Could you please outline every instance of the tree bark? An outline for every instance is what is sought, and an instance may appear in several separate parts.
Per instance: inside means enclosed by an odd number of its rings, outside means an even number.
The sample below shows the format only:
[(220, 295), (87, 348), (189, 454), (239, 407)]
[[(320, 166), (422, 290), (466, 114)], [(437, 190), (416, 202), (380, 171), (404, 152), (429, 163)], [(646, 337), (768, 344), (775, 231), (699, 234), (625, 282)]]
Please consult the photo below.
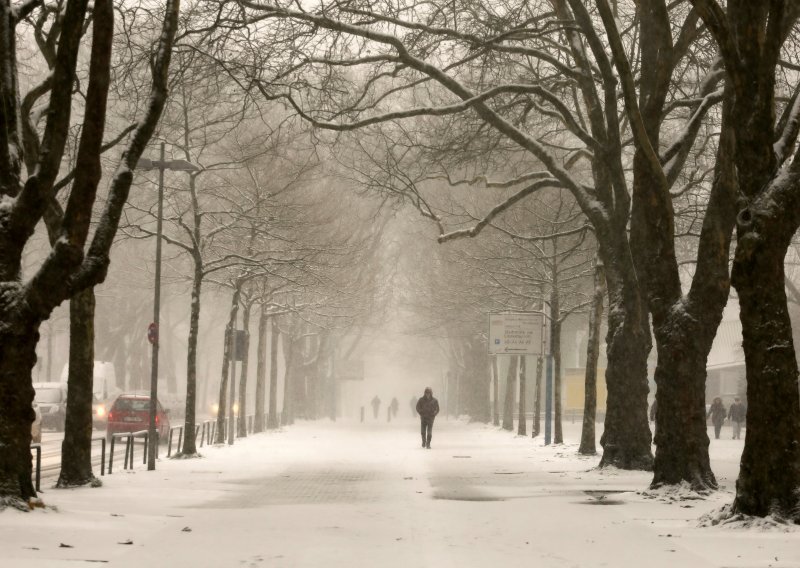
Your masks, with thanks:
[(505, 400), (502, 425), (503, 430), (513, 431), (513, 419), (516, 376), (518, 362), (516, 356), (509, 357), (509, 364), (507, 372), (505, 395)]
[(197, 451), (195, 431), (196, 427), (197, 387), (197, 349), (199, 334), (199, 322), (201, 306), (200, 301), (203, 276), (201, 260), (195, 257), (191, 297), (189, 331), (187, 345), (187, 376), (183, 441), (182, 454), (188, 456), (196, 455)]
[(267, 429), (277, 429), (280, 424), (277, 409), (278, 365), (278, 352), (280, 333), (276, 316), (271, 316), (270, 346), (270, 373), (269, 396), (269, 405)]
[(540, 434), (541, 414), (541, 391), (542, 383), (544, 358), (540, 356), (537, 359), (535, 388), (534, 399), (534, 414), (532, 428), (532, 436), (534, 438)]
[[(219, 396), (216, 428), (215, 443), (221, 444), (225, 443), (227, 437), (226, 426), (226, 419), (229, 407), (228, 395), (227, 395), (231, 361), (231, 347), (239, 305), (240, 293), (240, 288), (237, 286), (232, 296), (232, 300), (229, 315), (229, 321), (225, 332), (222, 368)], [(229, 426), (231, 428), (235, 427), (231, 419)]]
[(563, 444), (562, 411), (562, 384), (561, 361), (561, 331), (562, 325), (560, 309), (560, 299), (558, 283), (558, 274), (557, 267), (554, 266), (550, 301), (551, 329), (550, 347), (553, 360), (553, 384), (554, 388), (553, 393), (554, 398), (553, 402), (554, 412), (554, 429), (553, 444)]
[[(784, 261), (788, 246), (800, 223), (800, 174), (791, 188), (778, 188), (764, 193), (739, 214), (737, 246), (732, 271), (732, 282), (739, 296), (747, 379), (747, 428), (732, 512), (763, 517), (772, 514), (800, 524), (800, 397), (798, 393), (798, 368), (784, 284)], [(773, 184), (781, 184), (780, 177)]]
[(248, 302), (245, 306), (243, 312), (243, 320), (242, 324), (245, 336), (244, 347), (244, 353), (238, 354), (241, 358), (239, 386), (239, 399), (238, 403), (239, 407), (238, 420), (238, 437), (247, 437), (247, 385), (249, 361), (249, 342), (250, 338), (249, 327), (251, 310), (252, 304)]
[(89, 288), (74, 296), (70, 301), (70, 339), (67, 408), (64, 437), (61, 449), (61, 469), (56, 487), (73, 487), (89, 484), (100, 485), (99, 480), (93, 475), (91, 457), (94, 352), (94, 327), (95, 297), (93, 288)]
[[(785, 250), (760, 250), (756, 258), (745, 260), (739, 254), (734, 264), (734, 284), (739, 294), (747, 375), (747, 424), (745, 448), (741, 460), (734, 511), (750, 515), (765, 516), (773, 513), (800, 522), (800, 428), (800, 403), (797, 386), (798, 372), (792, 341), (791, 327), (783, 285), (783, 277)], [(756, 271), (745, 276), (750, 269)]]
[[(609, 302), (608, 331), (606, 338), (608, 365), (606, 372), (607, 398), (607, 408), (603, 434), (600, 441), (603, 451), (600, 467), (610, 465), (623, 469), (651, 470), (653, 466), (647, 397), (649, 389), (647, 378), (647, 359), (651, 344), (647, 314), (638, 286), (630, 284), (623, 285), (622, 280), (636, 279), (627, 245), (610, 253), (600, 244), (601, 258), (605, 267)], [(627, 254), (629, 258), (619, 258)]]
[(32, 404), (35, 395), (30, 376), (36, 360), (35, 347), (39, 340), (38, 322), (18, 321), (12, 326), (6, 327), (7, 331), (0, 333), (0, 406), (3, 410), (0, 414), (0, 439), (2, 446), (0, 453), (0, 507), (10, 506), (24, 510), (28, 510), (28, 502), (37, 496), (31, 478), (32, 473), (31, 452), (31, 425), (35, 417)]
[(231, 328), (229, 323), (225, 330), (223, 343), (224, 347), (218, 399), (215, 434), (215, 438), (214, 442), (217, 444), (224, 444), (226, 439), (225, 425), (227, 409), (227, 392), (230, 361)]
[(603, 266), (599, 259), (595, 265), (593, 302), (589, 315), (589, 328), (587, 344), (587, 355), (585, 375), (585, 397), (582, 426), (581, 441), (578, 453), (584, 455), (596, 455), (596, 434), (595, 430), (597, 399), (597, 369), (600, 347), (600, 328), (602, 319), (604, 296), (605, 296)]
[(518, 435), (523, 436), (527, 436), (526, 423), (526, 355), (520, 355), (519, 372), (519, 380), (518, 431)]
[(257, 361), (255, 398), (254, 433), (262, 432), (266, 426), (265, 413), (266, 375), (266, 349), (268, 318), (266, 310), (266, 304), (261, 304), (259, 319), (257, 347)]

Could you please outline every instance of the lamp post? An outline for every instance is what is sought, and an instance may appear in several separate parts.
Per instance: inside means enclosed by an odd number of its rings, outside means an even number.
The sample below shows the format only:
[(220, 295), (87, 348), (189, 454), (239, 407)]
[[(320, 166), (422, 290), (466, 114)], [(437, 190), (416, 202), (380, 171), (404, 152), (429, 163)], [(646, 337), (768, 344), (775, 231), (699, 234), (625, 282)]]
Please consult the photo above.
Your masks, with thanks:
[(152, 356), (150, 390), (150, 403), (148, 437), (148, 470), (155, 470), (155, 463), (157, 451), (156, 424), (158, 384), (159, 327), (160, 313), (161, 267), (163, 199), (164, 170), (192, 172), (200, 170), (197, 166), (185, 160), (165, 160), (165, 144), (163, 141), (160, 145), (160, 160), (140, 159), (137, 164), (137, 169), (148, 170), (159, 169), (156, 241), (156, 259), (154, 293), (154, 314), (153, 321), (148, 329), (148, 339), (152, 345)]

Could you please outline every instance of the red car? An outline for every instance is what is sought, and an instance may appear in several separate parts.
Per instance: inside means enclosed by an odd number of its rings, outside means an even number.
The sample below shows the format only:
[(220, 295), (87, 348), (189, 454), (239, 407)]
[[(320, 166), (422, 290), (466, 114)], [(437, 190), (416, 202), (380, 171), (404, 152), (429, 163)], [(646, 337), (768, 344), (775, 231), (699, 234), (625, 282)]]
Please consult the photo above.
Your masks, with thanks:
[[(112, 434), (122, 432), (135, 432), (149, 429), (150, 396), (139, 394), (122, 394), (117, 397), (107, 415), (106, 436), (110, 440)], [(159, 402), (156, 401), (157, 410), (156, 419), (156, 428), (159, 434), (159, 442), (166, 443), (170, 427), (168, 415)]]

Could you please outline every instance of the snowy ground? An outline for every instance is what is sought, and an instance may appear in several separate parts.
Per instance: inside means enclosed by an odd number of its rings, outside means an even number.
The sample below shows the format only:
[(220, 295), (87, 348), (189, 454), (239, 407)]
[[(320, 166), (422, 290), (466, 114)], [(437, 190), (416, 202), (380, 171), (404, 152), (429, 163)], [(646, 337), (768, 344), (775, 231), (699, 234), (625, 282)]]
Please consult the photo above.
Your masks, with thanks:
[[(706, 500), (671, 500), (666, 495), (646, 495), (649, 474), (594, 469), (598, 459), (577, 457), (575, 443), (551, 447), (489, 427), (439, 419), (436, 424), (432, 451), (419, 448), (417, 424), (409, 420), (385, 424), (300, 423), (284, 431), (254, 436), (230, 446), (203, 448), (203, 460), (161, 460), (155, 473), (142, 468), (105, 477), (102, 489), (47, 490), (41, 495), (49, 508), (31, 513), (0, 512), (0, 566), (12, 568), (86, 566), (197, 568), (256, 567), (487, 567), (523, 564), (538, 567), (723, 567), (727, 568), (800, 567), (800, 532), (785, 528), (700, 527), (699, 516), (731, 501), (742, 441), (711, 440), (712, 461), (724, 489)], [(579, 425), (566, 425), (566, 439), (576, 443)]]

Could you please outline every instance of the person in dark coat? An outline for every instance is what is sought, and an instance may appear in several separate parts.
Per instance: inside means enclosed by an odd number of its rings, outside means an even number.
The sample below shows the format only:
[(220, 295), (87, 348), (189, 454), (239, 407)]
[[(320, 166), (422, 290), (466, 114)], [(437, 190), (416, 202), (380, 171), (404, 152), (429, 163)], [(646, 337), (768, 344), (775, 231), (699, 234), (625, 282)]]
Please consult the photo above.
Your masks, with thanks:
[(416, 410), (420, 417), (421, 421), (421, 427), (422, 447), (429, 449), (431, 448), (432, 429), (435, 417), (439, 412), (439, 407), (438, 400), (433, 397), (431, 388), (426, 386), (423, 397), (418, 400), (416, 406)]
[(375, 396), (371, 401), (371, 406), (372, 404), (374, 418), (377, 419), (380, 406), (381, 402), (380, 398), (376, 395)]
[(728, 417), (731, 423), (733, 432), (731, 437), (734, 439), (740, 439), (742, 425), (745, 421), (746, 417), (746, 407), (741, 401), (739, 397), (735, 397), (734, 402), (730, 407), (728, 413)]
[(399, 402), (396, 397), (393, 397), (390, 403), (389, 407), (393, 418), (396, 418), (399, 406)]
[(726, 417), (726, 409), (720, 397), (715, 397), (706, 417), (711, 417), (715, 430), (715, 438), (719, 439), (721, 429)]
[(653, 440), (655, 440), (657, 423), (656, 416), (657, 418), (657, 401), (654, 399), (649, 411), (649, 417), (650, 421), (654, 423), (653, 430)]

